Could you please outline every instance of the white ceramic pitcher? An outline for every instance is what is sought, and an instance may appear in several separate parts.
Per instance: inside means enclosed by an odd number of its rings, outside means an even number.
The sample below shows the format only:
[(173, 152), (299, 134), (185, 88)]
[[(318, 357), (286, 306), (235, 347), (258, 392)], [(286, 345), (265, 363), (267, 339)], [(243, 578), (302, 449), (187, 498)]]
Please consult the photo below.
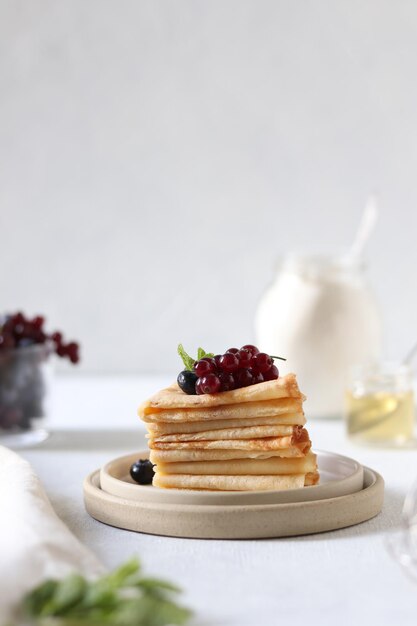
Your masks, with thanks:
[(381, 338), (382, 332), (380, 315), (374, 296), (367, 282), (363, 264), (349, 262), (343, 257), (326, 257), (292, 255), (284, 259), (274, 282), (263, 296), (258, 308), (255, 323), (257, 343), (262, 351), (288, 358), (286, 362), (279, 361), (277, 365), (282, 373), (295, 372), (301, 388), (308, 398), (305, 407), (307, 417), (326, 418), (337, 418), (342, 416), (347, 372), (350, 366), (379, 359), (381, 355)]

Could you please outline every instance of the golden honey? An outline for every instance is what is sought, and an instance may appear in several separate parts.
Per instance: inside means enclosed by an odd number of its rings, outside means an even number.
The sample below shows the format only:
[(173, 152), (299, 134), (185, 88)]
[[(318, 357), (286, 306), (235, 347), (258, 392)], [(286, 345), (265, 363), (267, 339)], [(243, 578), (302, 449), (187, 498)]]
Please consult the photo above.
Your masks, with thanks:
[(354, 366), (351, 371), (346, 393), (346, 406), (347, 428), (348, 433), (351, 438), (361, 442), (377, 445), (386, 445), (399, 446), (408, 445), (412, 442), (414, 434), (414, 393), (413, 386), (414, 378), (412, 369), (408, 363), (384, 361), (380, 362)]
[(393, 444), (401, 445), (412, 439), (414, 432), (414, 395), (412, 390), (402, 391), (377, 391), (360, 395), (355, 394), (352, 390), (348, 390), (346, 396), (347, 418), (347, 425), (348, 433), (351, 437), (365, 442), (377, 444)]

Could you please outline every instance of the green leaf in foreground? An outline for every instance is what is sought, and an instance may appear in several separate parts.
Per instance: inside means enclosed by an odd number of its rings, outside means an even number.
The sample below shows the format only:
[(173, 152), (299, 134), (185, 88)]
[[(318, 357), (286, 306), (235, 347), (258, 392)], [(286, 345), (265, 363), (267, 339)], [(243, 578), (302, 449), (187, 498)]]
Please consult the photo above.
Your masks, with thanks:
[(81, 576), (73, 574), (60, 581), (50, 580), (37, 587), (24, 598), (22, 605), (22, 618), (35, 626), (103, 626), (109, 624), (116, 626), (173, 626), (185, 624), (191, 616), (191, 612), (174, 601), (173, 596), (180, 591), (177, 587), (168, 582), (152, 578), (146, 578), (141, 575), (139, 562), (132, 559), (113, 572), (94, 581), (89, 581)]

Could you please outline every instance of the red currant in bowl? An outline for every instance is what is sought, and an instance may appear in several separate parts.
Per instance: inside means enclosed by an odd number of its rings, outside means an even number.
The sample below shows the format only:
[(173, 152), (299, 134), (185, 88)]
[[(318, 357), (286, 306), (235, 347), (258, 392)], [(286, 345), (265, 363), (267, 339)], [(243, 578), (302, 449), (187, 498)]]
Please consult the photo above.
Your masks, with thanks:
[(48, 363), (53, 353), (66, 357), (74, 364), (79, 361), (79, 345), (75, 342), (63, 343), (62, 333), (47, 333), (44, 327), (45, 321), (44, 316), (29, 317), (21, 312), (11, 314), (0, 315), (0, 432), (12, 446), (26, 445), (40, 441), (47, 436), (47, 432), (39, 427), (42, 419), (46, 416), (47, 396), (51, 383), (51, 370)]

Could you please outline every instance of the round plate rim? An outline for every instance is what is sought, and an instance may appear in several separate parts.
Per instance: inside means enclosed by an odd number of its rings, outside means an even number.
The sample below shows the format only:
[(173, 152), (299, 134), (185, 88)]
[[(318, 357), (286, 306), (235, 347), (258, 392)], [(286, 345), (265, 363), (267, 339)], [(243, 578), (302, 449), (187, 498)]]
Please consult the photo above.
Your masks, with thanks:
[[(384, 481), (381, 475), (368, 467), (364, 467), (364, 485), (362, 490), (354, 493), (316, 501), (253, 505), (237, 505), (229, 506), (215, 505), (208, 507), (204, 505), (175, 505), (164, 503), (142, 503), (123, 499), (102, 491), (99, 486), (99, 470), (95, 470), (87, 476), (84, 482), (84, 500), (87, 511), (92, 517), (105, 524), (132, 531), (163, 536), (208, 539), (249, 539), (296, 536), (329, 531), (355, 525), (370, 519), (380, 513), (383, 503)], [(134, 522), (127, 521), (130, 515)]]
[[(144, 495), (143, 502), (161, 502), (165, 499), (167, 503), (174, 504), (176, 500), (182, 500), (181, 505), (195, 504), (199, 501), (207, 506), (213, 506), (217, 504), (224, 506), (232, 506), (240, 502), (244, 505), (258, 502), (262, 504), (283, 502), (300, 501), (304, 502), (353, 493), (361, 489), (363, 482), (363, 466), (357, 461), (345, 455), (322, 450), (315, 451), (316, 455), (349, 463), (354, 466), (354, 471), (347, 477), (302, 489), (255, 491), (200, 491), (172, 489), (147, 492), (151, 487), (147, 486), (135, 485), (111, 475), (111, 466), (117, 464), (130, 463), (136, 458), (143, 458), (149, 455), (149, 451), (144, 450), (121, 456), (106, 463), (100, 470), (101, 481), (105, 483), (105, 491), (112, 495), (130, 500), (127, 496), (119, 494), (119, 490), (133, 487), (137, 493)], [(132, 501), (139, 501), (139, 498), (132, 498)]]

